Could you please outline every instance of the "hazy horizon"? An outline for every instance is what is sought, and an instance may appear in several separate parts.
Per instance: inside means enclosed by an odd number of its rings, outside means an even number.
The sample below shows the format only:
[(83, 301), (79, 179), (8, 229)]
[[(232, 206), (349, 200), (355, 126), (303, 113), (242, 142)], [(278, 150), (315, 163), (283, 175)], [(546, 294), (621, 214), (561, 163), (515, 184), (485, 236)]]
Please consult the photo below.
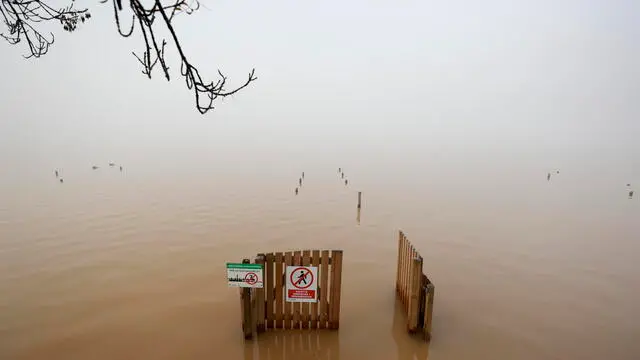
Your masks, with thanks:
[(49, 54), (37, 60), (23, 60), (24, 47), (2, 44), (1, 66), (8, 70), (0, 87), (4, 105), (0, 111), (0, 147), (12, 157), (66, 156), (80, 148), (113, 151), (208, 148), (219, 152), (293, 150), (304, 153), (384, 150), (403, 153), (425, 148), (458, 151), (534, 151), (549, 156), (562, 153), (617, 153), (638, 167), (637, 146), (633, 140), (638, 131), (640, 76), (636, 66), (640, 59), (639, 5), (632, 1), (581, 1), (512, 3), (505, 1), (476, 3), (411, 1), (402, 3), (357, 1), (339, 5), (274, 1), (266, 3), (204, 1), (206, 6), (192, 16), (180, 16), (175, 26), (191, 59), (210, 80), (219, 67), (234, 85), (243, 82), (253, 66), (259, 80), (203, 117), (195, 110), (193, 96), (177, 72), (179, 64), (170, 56), (172, 82), (166, 82), (159, 72), (149, 81), (130, 51), (139, 50), (142, 41), (138, 34), (126, 39), (117, 35), (111, 8), (105, 4), (87, 4), (94, 16), (71, 35), (54, 28), (57, 39)]
[[(229, 77), (230, 86), (242, 83), (255, 66), (257, 81), (204, 116), (196, 111), (192, 92), (186, 88), (171, 48), (167, 59), (173, 81), (167, 83), (160, 72), (148, 81), (131, 52), (142, 50), (139, 28), (130, 39), (117, 35), (111, 5), (85, 1), (93, 17), (71, 35), (54, 26), (56, 41), (47, 55), (37, 60), (23, 60), (25, 48), (0, 42), (0, 65), (5, 71), (0, 89), (0, 295), (0, 356), (14, 359), (160, 359), (260, 358), (377, 359), (406, 359), (415, 351), (434, 359), (637, 359), (640, 293), (631, 284), (638, 283), (640, 160), (640, 70), (640, 1), (370, 1), (202, 1), (207, 7), (174, 21), (185, 52), (207, 80), (219, 69)], [(340, 331), (323, 339), (333, 355), (305, 352), (283, 347), (278, 334), (258, 342), (264, 352), (257, 357), (240, 336), (236, 289), (226, 289), (223, 264), (264, 252), (302, 248), (340, 248), (346, 251)], [(401, 313), (393, 310), (397, 230), (403, 229), (425, 257), (425, 268), (436, 287), (433, 340), (428, 346), (407, 336)], [(361, 222), (356, 222), (355, 201), (358, 190), (364, 192)], [(303, 170), (306, 176), (298, 195), (294, 193)], [(348, 186), (336, 170), (343, 167)], [(60, 168), (63, 184), (53, 174)]]

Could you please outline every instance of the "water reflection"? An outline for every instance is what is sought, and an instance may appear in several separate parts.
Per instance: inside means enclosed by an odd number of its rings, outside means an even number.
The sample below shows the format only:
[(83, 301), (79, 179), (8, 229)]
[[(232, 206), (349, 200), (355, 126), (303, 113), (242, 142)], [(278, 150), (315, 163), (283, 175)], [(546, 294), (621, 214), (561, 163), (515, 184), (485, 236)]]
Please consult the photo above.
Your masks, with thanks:
[(336, 360), (340, 359), (339, 344), (339, 332), (323, 330), (318, 332), (310, 330), (300, 331), (270, 331), (260, 334), (256, 340), (246, 342), (244, 350), (244, 360), (266, 360), (305, 359)]
[(421, 332), (414, 334), (409, 334), (406, 329), (407, 325), (407, 317), (404, 311), (402, 303), (396, 297), (395, 305), (395, 309), (391, 333), (397, 345), (397, 360), (425, 360), (428, 358), (429, 348), (429, 343), (424, 340), (424, 336)]
[(357, 219), (357, 224), (360, 225), (361, 214), (361, 210), (359, 207), (357, 210), (357, 214), (356, 221)]

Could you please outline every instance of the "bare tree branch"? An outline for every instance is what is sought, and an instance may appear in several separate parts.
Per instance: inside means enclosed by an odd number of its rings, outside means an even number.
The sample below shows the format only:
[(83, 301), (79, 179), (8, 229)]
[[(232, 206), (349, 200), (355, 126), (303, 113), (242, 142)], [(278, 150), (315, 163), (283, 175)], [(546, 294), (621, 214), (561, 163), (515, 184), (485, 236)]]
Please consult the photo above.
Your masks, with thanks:
[[(176, 33), (172, 21), (179, 13), (188, 15), (198, 10), (200, 5), (197, 0), (171, 0), (171, 2), (159, 0), (153, 0), (152, 4), (146, 7), (142, 4), (142, 0), (124, 0), (128, 7), (123, 6), (123, 0), (112, 0), (113, 8), (117, 31), (123, 37), (130, 37), (138, 24), (144, 43), (144, 48), (141, 56), (134, 52), (133, 54), (143, 68), (142, 73), (151, 79), (155, 67), (159, 64), (162, 72), (167, 80), (170, 80), (169, 67), (165, 60), (165, 49), (168, 44), (167, 39), (156, 36), (156, 26), (163, 27), (169, 34), (169, 40), (176, 49), (179, 57), (181, 73), (188, 88), (194, 92), (196, 107), (201, 115), (214, 108), (214, 101), (234, 94), (243, 89), (256, 80), (255, 69), (252, 69), (246, 81), (233, 89), (226, 89), (227, 77), (218, 69), (218, 79), (214, 81), (204, 81), (197, 68), (190, 63)], [(65, 31), (72, 32), (77, 30), (78, 22), (83, 23), (92, 17), (87, 9), (75, 9), (73, 0), (69, 6), (58, 9), (49, 6), (46, 0), (0, 0), (0, 15), (9, 33), (0, 34), (10, 44), (15, 45), (23, 41), (27, 44), (28, 52), (25, 58), (38, 58), (46, 54), (55, 40), (53, 33), (43, 34), (36, 24), (49, 21), (59, 21)], [(132, 11), (132, 21), (128, 30), (124, 30), (121, 23), (122, 11)], [(160, 19), (159, 24), (155, 23), (155, 19)], [(110, 0), (101, 0), (102, 4)]]

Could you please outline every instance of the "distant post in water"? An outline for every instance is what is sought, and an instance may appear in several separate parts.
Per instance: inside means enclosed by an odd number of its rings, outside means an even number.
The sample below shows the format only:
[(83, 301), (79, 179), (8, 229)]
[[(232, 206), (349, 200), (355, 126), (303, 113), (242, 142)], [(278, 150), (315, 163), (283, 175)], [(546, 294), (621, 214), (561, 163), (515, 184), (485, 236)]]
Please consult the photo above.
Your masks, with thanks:
[(360, 209), (361, 209), (361, 198), (362, 192), (359, 191), (358, 194), (358, 199), (357, 208)]

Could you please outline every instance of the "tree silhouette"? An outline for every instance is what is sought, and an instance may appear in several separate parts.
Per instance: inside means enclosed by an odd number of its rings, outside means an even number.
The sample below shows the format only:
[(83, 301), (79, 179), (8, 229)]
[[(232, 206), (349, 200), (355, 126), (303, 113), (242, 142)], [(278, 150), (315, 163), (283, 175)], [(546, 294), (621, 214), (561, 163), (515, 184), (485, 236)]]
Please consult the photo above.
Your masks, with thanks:
[[(250, 72), (248, 78), (243, 84), (230, 90), (226, 89), (227, 78), (219, 69), (217, 81), (204, 81), (197, 68), (190, 63), (173, 26), (172, 20), (179, 14), (190, 14), (199, 9), (200, 5), (197, 0), (173, 0), (169, 3), (161, 0), (149, 0), (147, 6), (142, 4), (143, 0), (102, 0), (101, 3), (112, 2), (117, 30), (122, 37), (129, 37), (134, 33), (137, 24), (144, 41), (144, 49), (142, 53), (132, 52), (142, 66), (142, 73), (150, 78), (158, 64), (166, 79), (170, 80), (169, 67), (165, 60), (165, 48), (169, 43), (176, 48), (181, 63), (180, 68), (188, 89), (194, 92), (196, 107), (201, 115), (214, 108), (214, 101), (234, 94), (244, 88), (257, 79), (254, 68)], [(0, 0), (0, 13), (8, 32), (0, 34), (8, 43), (14, 45), (27, 42), (27, 52), (25, 58), (38, 58), (47, 54), (55, 39), (53, 33), (42, 30), (42, 22), (59, 22), (64, 31), (72, 32), (77, 30), (79, 22), (83, 23), (92, 17), (87, 8), (80, 9), (74, 8), (75, 0), (64, 8), (53, 8), (48, 3), (55, 0)], [(169, 34), (168, 39), (157, 36), (157, 26), (165, 27)], [(131, 26), (122, 25), (122, 19), (127, 11), (131, 17)]]

